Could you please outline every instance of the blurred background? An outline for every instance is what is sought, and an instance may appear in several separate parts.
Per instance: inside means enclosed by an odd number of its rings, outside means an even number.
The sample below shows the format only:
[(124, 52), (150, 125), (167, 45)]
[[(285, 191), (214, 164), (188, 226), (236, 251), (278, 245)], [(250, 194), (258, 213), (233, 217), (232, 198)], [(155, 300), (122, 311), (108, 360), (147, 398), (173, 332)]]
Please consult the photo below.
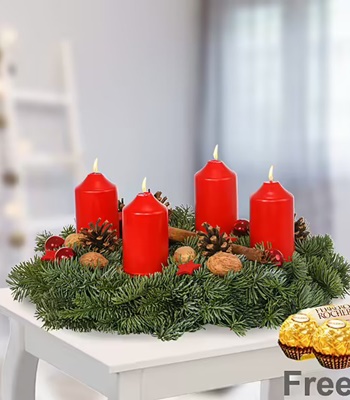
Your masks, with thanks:
[(350, 74), (350, 2), (346, 0), (165, 0), (31, 0), (0, 0), (0, 287), (5, 285), (5, 280), (11, 266), (32, 255), (34, 234), (45, 229), (55, 233), (65, 224), (74, 223), (74, 188), (91, 170), (94, 159), (98, 157), (101, 172), (118, 185), (119, 196), (129, 203), (140, 189), (143, 177), (147, 176), (151, 191), (161, 190), (175, 204), (193, 204), (193, 174), (211, 158), (215, 143), (219, 144), (220, 158), (239, 175), (240, 218), (249, 218), (249, 197), (266, 180), (270, 165), (275, 164), (275, 176), (295, 197), (297, 214), (308, 219), (313, 233), (331, 234), (340, 253), (350, 258), (347, 228), (350, 224)]
[(118, 186), (119, 196), (129, 202), (139, 190), (143, 177), (147, 176), (150, 190), (162, 190), (174, 204), (193, 204), (193, 174), (211, 158), (214, 146), (218, 143), (222, 160), (239, 174), (240, 217), (249, 219), (249, 197), (265, 181), (271, 163), (275, 165), (275, 177), (295, 196), (297, 213), (308, 220), (314, 233), (328, 233), (332, 235), (338, 250), (348, 257), (347, 231), (350, 221), (348, 202), (350, 195), (350, 113), (348, 109), (350, 104), (350, 2), (346, 0), (103, 0), (90, 0), (88, 8), (83, 0), (34, 0), (29, 3), (19, 0), (0, 0), (0, 176), (0, 286), (4, 286), (9, 267), (32, 254), (34, 234), (45, 229), (55, 232), (65, 224), (74, 223), (74, 189), (91, 169), (95, 157), (99, 158), (100, 170)]

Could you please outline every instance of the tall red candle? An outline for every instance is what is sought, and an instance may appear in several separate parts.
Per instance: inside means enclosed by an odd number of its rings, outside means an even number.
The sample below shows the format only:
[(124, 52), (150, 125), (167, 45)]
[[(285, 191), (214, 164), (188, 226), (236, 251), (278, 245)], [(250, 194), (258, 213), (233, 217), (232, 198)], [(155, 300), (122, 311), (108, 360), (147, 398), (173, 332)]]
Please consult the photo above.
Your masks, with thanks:
[(143, 188), (143, 192), (138, 194), (134, 200), (128, 205), (123, 208), (122, 213), (123, 249), (123, 267), (125, 272), (131, 275), (148, 275), (153, 273), (162, 271), (162, 265), (166, 265), (168, 254), (169, 241), (168, 236), (168, 209), (156, 199), (153, 194), (146, 191), (146, 185), (144, 180)]
[(76, 220), (76, 225), (78, 233), (83, 228), (88, 228), (90, 223), (96, 223), (99, 218), (101, 218), (101, 223), (107, 220), (113, 224), (113, 228), (119, 232), (118, 199), (118, 195), (116, 186), (104, 177), (104, 175), (98, 172), (96, 159), (94, 166), (94, 172), (89, 174), (86, 178), (75, 190)]
[(237, 177), (236, 173), (228, 168), (223, 162), (217, 159), (217, 145), (214, 151), (214, 160), (210, 160), (205, 167), (195, 174), (195, 206), (196, 230), (200, 231), (204, 230), (202, 224), (206, 222), (213, 226), (219, 226), (222, 232), (231, 233), (234, 224), (238, 217), (238, 200)]
[(283, 188), (283, 186), (278, 182), (273, 181), (272, 170), (271, 166), (269, 177), (269, 182), (264, 182), (260, 189), (250, 197), (250, 244), (252, 247), (259, 243), (263, 243), (266, 249), (270, 246), (275, 249), (280, 250), (286, 260), (291, 259), (295, 248), (294, 239), (294, 199), (293, 195)]

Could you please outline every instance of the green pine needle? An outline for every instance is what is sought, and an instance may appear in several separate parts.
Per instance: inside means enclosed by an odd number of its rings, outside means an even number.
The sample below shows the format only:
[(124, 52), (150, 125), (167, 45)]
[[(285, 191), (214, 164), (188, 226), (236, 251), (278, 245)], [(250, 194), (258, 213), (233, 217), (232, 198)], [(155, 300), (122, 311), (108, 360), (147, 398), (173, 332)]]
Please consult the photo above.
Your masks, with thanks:
[(36, 245), (34, 249), (35, 252), (39, 253), (44, 253), (45, 251), (45, 243), (48, 238), (53, 235), (51, 232), (47, 231), (44, 231), (40, 234), (38, 234), (35, 240)]
[(186, 230), (195, 231), (195, 215), (193, 210), (190, 206), (184, 205), (180, 205), (182, 206), (177, 206), (172, 210), (169, 222), (170, 226), (175, 227)]
[(76, 229), (74, 225), (69, 225), (65, 227), (61, 230), (60, 236), (64, 238), (64, 239), (71, 234), (76, 233)]
[[(350, 291), (350, 264), (341, 256), (334, 252), (333, 243), (329, 236), (315, 236), (296, 242), (296, 251), (292, 260), (279, 268), (272, 265), (249, 261), (241, 257), (243, 268), (240, 272), (230, 272), (224, 277), (215, 276), (207, 269), (206, 258), (199, 254), (194, 261), (202, 266), (191, 275), (177, 276), (177, 268), (171, 256), (178, 246), (186, 245), (198, 250), (198, 237), (189, 237), (182, 243), (170, 244), (168, 264), (162, 272), (149, 276), (131, 277), (122, 271), (122, 248), (106, 255), (109, 263), (105, 269), (90, 269), (80, 265), (78, 258), (90, 249), (77, 248), (77, 257), (72, 260), (63, 260), (59, 263), (41, 261), (40, 257), (50, 232), (44, 232), (36, 237), (36, 251), (39, 255), (31, 260), (18, 264), (11, 270), (7, 281), (15, 300), (22, 301), (26, 298), (36, 305), (36, 317), (42, 321), (45, 329), (70, 329), (75, 331), (86, 332), (94, 330), (104, 332), (116, 332), (120, 334), (143, 333), (155, 336), (162, 340), (176, 340), (185, 333), (199, 330), (210, 324), (226, 327), (239, 335), (244, 335), (249, 329), (262, 327), (277, 328), (287, 316), (301, 309), (328, 304), (335, 297), (342, 297)], [(193, 210), (187, 206), (179, 206), (172, 211), (170, 224), (175, 227), (195, 231), (195, 219)], [(62, 230), (60, 235), (65, 238), (76, 230), (71, 224)], [(237, 244), (249, 245), (249, 236), (239, 237)]]

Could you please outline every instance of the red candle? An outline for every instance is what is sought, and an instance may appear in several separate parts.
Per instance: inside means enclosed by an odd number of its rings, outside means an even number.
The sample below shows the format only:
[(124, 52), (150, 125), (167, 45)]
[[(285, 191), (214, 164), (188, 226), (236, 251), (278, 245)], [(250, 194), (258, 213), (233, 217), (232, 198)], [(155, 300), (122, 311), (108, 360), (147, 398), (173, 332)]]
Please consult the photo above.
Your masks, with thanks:
[(202, 224), (206, 222), (213, 226), (219, 226), (222, 233), (230, 234), (234, 224), (238, 218), (238, 200), (237, 177), (236, 173), (229, 169), (223, 162), (218, 160), (217, 149), (217, 145), (214, 151), (214, 160), (210, 160), (205, 167), (195, 174), (195, 206), (196, 230), (200, 231), (204, 230)]
[(250, 197), (250, 244), (253, 248), (256, 244), (263, 243), (266, 248), (271, 247), (280, 251), (286, 260), (291, 259), (295, 248), (294, 239), (294, 199), (293, 195), (283, 188), (283, 186), (278, 182), (273, 181), (273, 167), (271, 167), (269, 175), (269, 182), (264, 182), (261, 188), (254, 194)]
[(125, 272), (131, 275), (148, 275), (153, 273), (162, 271), (162, 265), (166, 265), (168, 257), (168, 249), (169, 245), (168, 232), (168, 209), (156, 199), (152, 193), (146, 191), (146, 182), (144, 179), (143, 186), (143, 192), (138, 194), (134, 200), (128, 205), (123, 208), (122, 213), (123, 249), (123, 267)]
[(97, 167), (97, 158), (94, 165), (94, 172), (88, 175), (84, 181), (75, 189), (76, 221), (76, 225), (78, 233), (83, 228), (88, 228), (90, 223), (96, 223), (99, 218), (101, 218), (101, 223), (107, 220), (113, 224), (113, 228), (119, 231), (118, 198), (117, 189), (115, 185), (105, 178), (103, 174), (99, 173)]

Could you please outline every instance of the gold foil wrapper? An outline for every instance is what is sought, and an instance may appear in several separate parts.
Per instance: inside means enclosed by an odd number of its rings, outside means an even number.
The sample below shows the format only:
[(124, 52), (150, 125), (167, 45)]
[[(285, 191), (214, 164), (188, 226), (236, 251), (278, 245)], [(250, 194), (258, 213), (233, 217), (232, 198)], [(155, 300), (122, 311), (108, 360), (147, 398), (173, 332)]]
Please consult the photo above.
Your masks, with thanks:
[(324, 355), (339, 356), (350, 355), (350, 324), (348, 321), (337, 319), (331, 319), (326, 322), (318, 328), (313, 336), (312, 341), (312, 345), (315, 351)]
[(290, 358), (296, 360), (304, 360), (315, 356), (319, 362), (323, 367), (333, 369), (350, 368), (350, 304), (346, 304), (334, 305), (333, 304), (312, 308), (302, 310), (297, 314), (292, 315), (285, 320), (280, 329), (279, 344), (285, 355)]
[(307, 315), (302, 313), (298, 313), (290, 316), (285, 320), (280, 329), (279, 338), (280, 342), (284, 345), (294, 347), (300, 347), (304, 348), (312, 346), (312, 339), (313, 335), (317, 329), (318, 325), (316, 321), (311, 317)]

